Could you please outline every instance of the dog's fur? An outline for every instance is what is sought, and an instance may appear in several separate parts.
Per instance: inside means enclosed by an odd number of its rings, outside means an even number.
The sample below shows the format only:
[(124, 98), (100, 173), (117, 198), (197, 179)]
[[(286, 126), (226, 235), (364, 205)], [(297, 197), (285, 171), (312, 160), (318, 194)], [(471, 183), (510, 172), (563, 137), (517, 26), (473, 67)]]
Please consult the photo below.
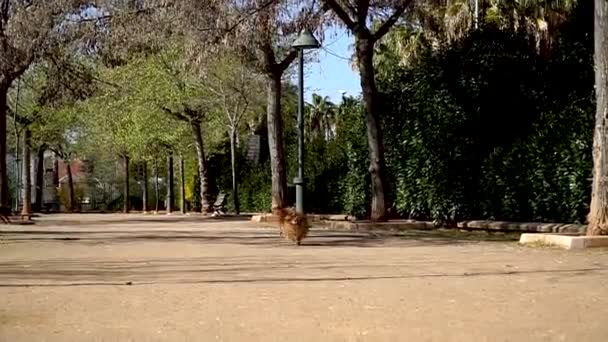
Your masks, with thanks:
[(297, 214), (293, 209), (289, 208), (283, 208), (274, 210), (274, 214), (278, 216), (279, 220), (280, 235), (284, 237), (289, 240), (296, 242), (297, 245), (300, 245), (302, 240), (307, 236), (309, 228), (308, 222), (306, 216)]
[(11, 222), (9, 218), (12, 214), (12, 213), (11, 209), (3, 206), (0, 206), (0, 219), (6, 224), (10, 224)]

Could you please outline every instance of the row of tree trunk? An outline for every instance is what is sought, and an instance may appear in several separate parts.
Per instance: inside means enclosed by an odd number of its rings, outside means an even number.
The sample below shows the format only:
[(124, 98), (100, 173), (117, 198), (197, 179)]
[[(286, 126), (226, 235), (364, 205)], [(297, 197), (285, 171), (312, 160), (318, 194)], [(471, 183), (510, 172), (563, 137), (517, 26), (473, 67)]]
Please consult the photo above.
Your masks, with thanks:
[[(35, 200), (32, 206), (31, 190), (32, 186), (31, 167), (31, 132), (26, 129), (22, 147), (23, 161), (22, 174), (23, 184), (20, 195), (22, 203), (21, 215), (26, 216), (31, 216), (33, 212), (42, 210), (44, 179), (44, 154), (46, 150), (46, 146), (41, 146), (37, 152), (37, 158), (35, 188)], [(168, 189), (166, 197), (166, 209), (167, 213), (172, 213), (175, 209), (174, 166), (174, 159), (172, 155), (167, 158), (167, 167)], [(127, 155), (122, 155), (125, 173), (123, 210), (126, 214), (131, 211), (130, 194), (130, 159)], [(68, 177), (67, 185), (69, 202), (66, 206), (68, 211), (73, 213), (77, 208), (74, 188), (73, 175), (70, 163), (66, 163), (66, 173)], [(143, 162), (143, 187), (142, 191), (143, 203), (143, 212), (147, 212), (150, 208), (149, 201), (148, 169), (147, 162)], [(185, 178), (184, 159), (180, 158), (179, 170), (180, 178), (180, 190), (181, 194), (180, 211), (186, 213), (185, 190)], [(155, 162), (154, 170), (155, 178), (156, 203), (155, 210), (158, 211), (159, 207), (159, 195), (160, 197), (158, 178), (159, 180), (158, 166)], [(55, 165), (55, 175), (57, 172), (58, 165)]]
[[(168, 182), (167, 186), (166, 203), (166, 211), (168, 215), (175, 211), (174, 164), (174, 158), (171, 154), (167, 159), (167, 178)], [(131, 209), (130, 196), (130, 174), (129, 170), (130, 166), (130, 159), (127, 155), (123, 155), (125, 178), (123, 194), (124, 195), (123, 210), (124, 213), (129, 213)], [(142, 162), (143, 169), (142, 206), (142, 212), (147, 213), (150, 207), (149, 203), (148, 186), (148, 166), (146, 161)], [(180, 191), (180, 211), (186, 214), (185, 185), (185, 176), (184, 159), (179, 157)], [(156, 198), (155, 211), (159, 211), (159, 203), (160, 195), (158, 178), (159, 180), (158, 165), (156, 160), (154, 166), (155, 190)]]
[(34, 205), (32, 206), (31, 190), (32, 186), (32, 181), (30, 172), (31, 168), (31, 131), (27, 128), (24, 134), (22, 148), (22, 155), (23, 161), (22, 172), (23, 186), (21, 190), (20, 196), (23, 204), (21, 210), (21, 214), (24, 216), (31, 216), (34, 210), (38, 211), (42, 210), (44, 172), (44, 154), (46, 150), (46, 146), (44, 145), (40, 146), (37, 152), (37, 158), (35, 186), (35, 192)]

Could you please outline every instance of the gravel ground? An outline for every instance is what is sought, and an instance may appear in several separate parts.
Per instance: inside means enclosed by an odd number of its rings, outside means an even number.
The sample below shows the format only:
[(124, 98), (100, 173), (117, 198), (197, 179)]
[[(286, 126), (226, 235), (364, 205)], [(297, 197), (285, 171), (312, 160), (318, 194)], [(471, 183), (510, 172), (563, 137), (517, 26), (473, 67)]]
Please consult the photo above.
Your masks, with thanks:
[(407, 341), (608, 341), (608, 250), (564, 251), (559, 249), (520, 247), (509, 236), (445, 232), (409, 232), (396, 236), (314, 230), (303, 246), (297, 247), (279, 238), (277, 229), (264, 228), (238, 218), (206, 219), (196, 216), (131, 215), (51, 215), (37, 218), (37, 224), (29, 226), (0, 226), (0, 341)]

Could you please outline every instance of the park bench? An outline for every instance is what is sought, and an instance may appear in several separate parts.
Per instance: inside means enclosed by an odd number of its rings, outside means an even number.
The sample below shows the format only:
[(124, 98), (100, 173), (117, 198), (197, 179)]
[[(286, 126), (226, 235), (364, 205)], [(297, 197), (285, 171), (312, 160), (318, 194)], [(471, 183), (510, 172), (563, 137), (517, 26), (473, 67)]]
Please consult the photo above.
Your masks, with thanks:
[(226, 194), (224, 192), (220, 192), (217, 197), (213, 205), (213, 209), (214, 211), (213, 216), (225, 215)]

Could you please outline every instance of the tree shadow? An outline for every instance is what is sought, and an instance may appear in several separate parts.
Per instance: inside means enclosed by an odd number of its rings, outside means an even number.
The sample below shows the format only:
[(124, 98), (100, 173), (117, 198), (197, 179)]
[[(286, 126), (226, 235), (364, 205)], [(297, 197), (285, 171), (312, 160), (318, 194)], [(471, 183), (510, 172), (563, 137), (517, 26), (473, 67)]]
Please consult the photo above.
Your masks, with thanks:
[[(448, 278), (470, 278), (495, 276), (544, 275), (553, 275), (570, 278), (577, 276), (585, 276), (595, 273), (603, 273), (608, 271), (608, 267), (592, 267), (588, 268), (562, 269), (546, 269), (501, 271), (467, 272), (443, 273), (423, 273), (380, 275), (309, 277), (304, 276), (294, 277), (279, 276), (271, 277), (238, 277), (228, 278), (224, 273), (222, 278), (214, 279), (196, 279), (176, 277), (167, 277), (167, 273), (155, 271), (154, 274), (160, 276), (155, 279), (142, 278), (140, 274), (125, 273), (120, 277), (114, 276), (114, 278), (123, 278), (123, 280), (109, 279), (108, 274), (101, 275), (94, 272), (56, 272), (36, 273), (33, 278), (37, 281), (42, 281), (46, 283), (24, 282), (24, 280), (29, 280), (33, 277), (24, 276), (23, 272), (15, 273), (0, 271), (4, 283), (0, 283), (0, 288), (19, 287), (67, 287), (90, 286), (140, 286), (145, 285), (202, 284), (276, 283), (291, 283), (334, 282), (403, 279)], [(86, 280), (87, 275), (100, 276), (95, 278), (103, 278)], [(213, 272), (216, 270), (207, 270), (204, 272)], [(56, 281), (50, 284), (49, 281)]]
[(407, 230), (394, 234), (398, 236), (404, 239), (440, 239), (450, 241), (454, 241), (487, 242), (512, 242), (519, 241), (521, 234), (520, 232), (497, 232), (481, 230), (469, 230), (449, 229), (445, 229), (424, 230)]
[[(191, 215), (150, 215), (145, 217), (126, 214), (122, 215), (114, 214), (107, 214), (107, 218), (103, 219), (76, 219), (82, 214), (75, 214), (73, 219), (68, 215), (63, 215), (57, 219), (51, 216), (33, 220), (37, 226), (59, 226), (108, 225), (117, 224), (126, 225), (135, 225), (159, 223), (196, 223), (225, 222), (249, 222), (252, 215), (231, 215), (212, 217), (213, 216)], [(95, 214), (101, 217), (105, 215), (102, 214)]]
[[(253, 234), (241, 231), (203, 232), (160, 231), (140, 232), (135, 237), (133, 231), (126, 230), (109, 234), (97, 231), (75, 233), (71, 231), (36, 231), (26, 232), (11, 238), (17, 243), (31, 241), (50, 241), (60, 244), (57, 248), (70, 245), (95, 243), (110, 244), (129, 242), (156, 241), (200, 242), (206, 244), (237, 244), (280, 249), (272, 253), (259, 253), (255, 251), (246, 255), (209, 256), (178, 258), (162, 257), (122, 260), (111, 260), (99, 258), (82, 258), (77, 256), (54, 259), (0, 262), (0, 287), (22, 287), (117, 286), (124, 285), (187, 284), (272, 283), (352, 281), (399, 279), (499, 276), (512, 276), (532, 274), (554, 274), (558, 277), (585, 276), (594, 272), (607, 272), (608, 266), (597, 262), (586, 268), (518, 269), (507, 266), (513, 260), (476, 260), (474, 266), (483, 269), (471, 271), (470, 259), (463, 256), (439, 261), (435, 258), (393, 259), (388, 262), (382, 258), (375, 260), (310, 258), (320, 248), (359, 247), (420, 247), (470, 244), (479, 242), (458, 239), (440, 234), (438, 238), (426, 231), (419, 233), (409, 232), (405, 237), (401, 234), (377, 234), (313, 231), (307, 245), (298, 247), (280, 239), (275, 231), (257, 231)], [(431, 272), (432, 268), (440, 264), (451, 272)], [(166, 248), (180, 248), (174, 245)]]
[[(274, 247), (289, 246), (294, 244), (280, 237), (276, 230), (252, 228), (252, 231), (223, 229), (219, 230), (123, 230), (104, 231), (100, 230), (28, 230), (3, 232), (3, 243), (50, 242), (78, 243), (95, 245), (146, 242), (179, 242), (209, 244), (235, 244), (240, 245)], [(518, 238), (512, 237), (471, 234), (461, 234), (452, 232), (430, 231), (409, 231), (397, 233), (354, 232), (348, 233), (323, 230), (312, 230), (308, 238), (304, 240), (299, 248), (317, 248), (321, 247), (342, 248), (372, 248), (389, 246), (396, 247), (439, 246), (475, 244), (485, 242), (515, 242)]]

